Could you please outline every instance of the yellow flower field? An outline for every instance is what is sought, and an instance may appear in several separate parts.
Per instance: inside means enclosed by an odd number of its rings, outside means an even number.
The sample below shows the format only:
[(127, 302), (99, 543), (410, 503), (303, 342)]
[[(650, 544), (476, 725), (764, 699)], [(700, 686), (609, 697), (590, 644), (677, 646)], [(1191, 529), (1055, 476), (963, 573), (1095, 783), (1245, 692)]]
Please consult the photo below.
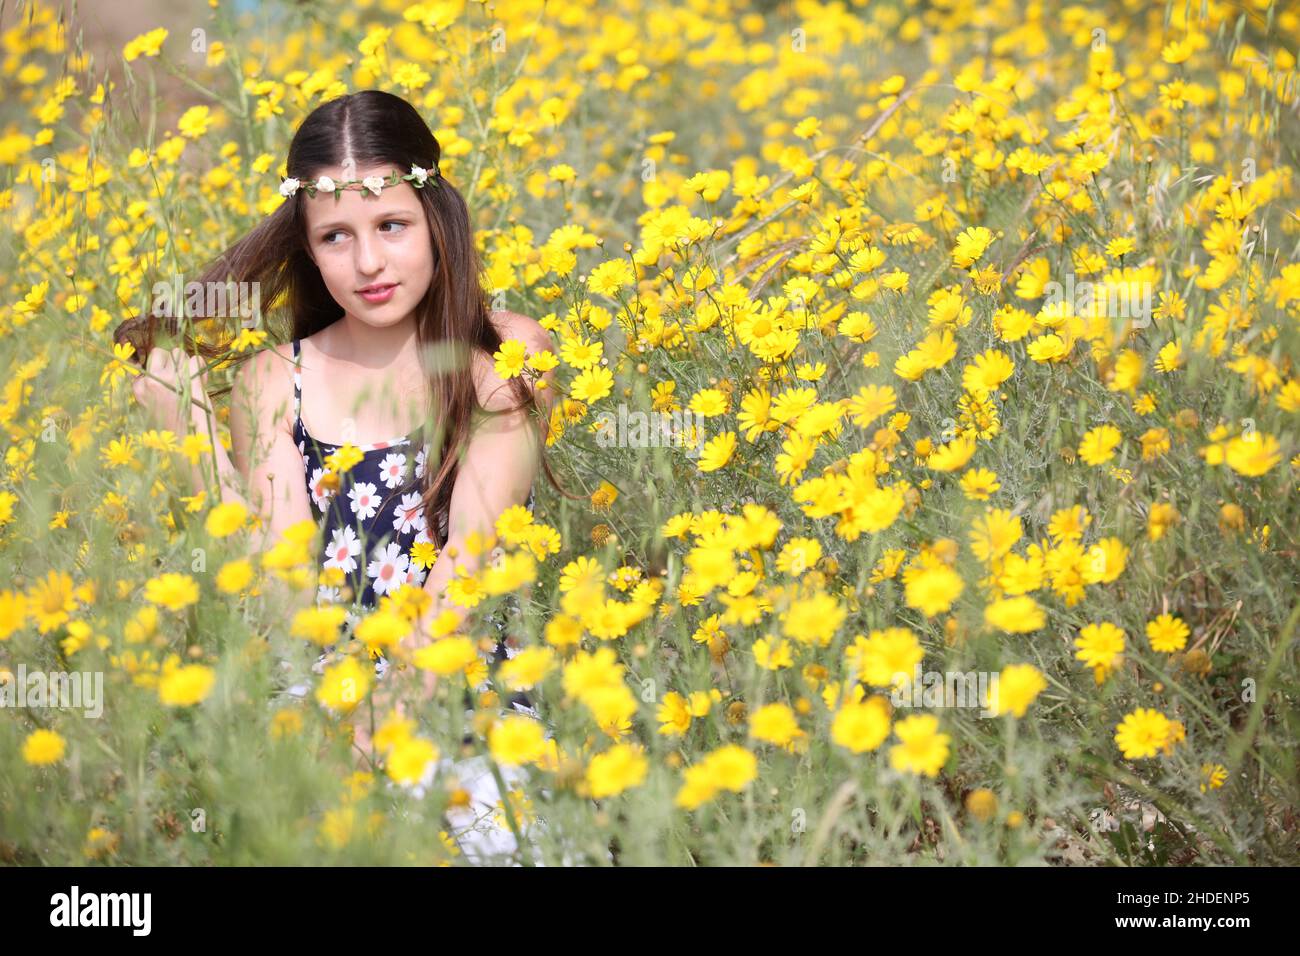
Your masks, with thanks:
[[(286, 0), (249, 17), (209, 0), (189, 35), (143, 22), (111, 66), (77, 54), (76, 27), (37, 2), (3, 22), (0, 447), (0, 862), (25, 865), (577, 863), (595, 865), (995, 864), (1128, 865), (1296, 864), (1300, 543), (1300, 202), (1297, 198), (1300, 11), (1288, 3), (737, 2), (319, 2), (317, 21)], [(415, 652), (406, 643), (428, 595), (399, 587), (337, 647), (341, 611), (315, 607), (320, 532), (307, 521), (264, 550), (251, 547), (259, 516), (181, 480), (229, 439), (225, 390), (241, 360), (288, 337), (275, 302), (200, 330), (225, 355), (207, 370), (223, 426), (214, 436), (154, 430), (131, 398), (138, 358), (112, 332), (279, 207), (286, 146), (305, 114), (340, 94), (377, 87), (415, 103), (442, 145), (441, 173), (468, 201), (493, 305), (539, 319), (555, 346), (535, 356), (509, 342), (493, 357), (499, 376), (559, 375), (546, 454), (567, 495), (538, 479), (536, 507), (509, 509), (476, 548), (501, 554), (447, 588), (468, 619)], [(472, 765), (496, 788), (487, 824), (534, 848), (479, 858), (460, 836)], [(506, 613), (517, 654), (488, 666), (490, 615)], [(503, 705), (520, 690), (535, 702), (540, 720)], [(348, 444), (330, 462), (345, 471), (361, 453)], [(390, 684), (401, 713), (374, 701)], [(379, 682), (372, 654), (394, 663)]]

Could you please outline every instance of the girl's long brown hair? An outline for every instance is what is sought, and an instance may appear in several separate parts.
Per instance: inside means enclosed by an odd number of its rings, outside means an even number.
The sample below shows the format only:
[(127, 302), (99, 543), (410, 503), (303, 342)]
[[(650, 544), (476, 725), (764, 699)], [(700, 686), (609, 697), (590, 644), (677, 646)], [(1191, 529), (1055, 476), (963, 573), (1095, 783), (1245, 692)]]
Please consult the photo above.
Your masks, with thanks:
[[(433, 443), (421, 490), (427, 524), (439, 548), (446, 544), (441, 522), (448, 517), (458, 463), (468, 444), (475, 416), (481, 413), (470, 362), (474, 348), (493, 355), (502, 341), (490, 318), (480, 279), (482, 267), (474, 242), (468, 207), (460, 193), (441, 176), (433, 180), (442, 148), (417, 110), (403, 98), (376, 89), (341, 96), (316, 108), (303, 121), (288, 148), (286, 175), (310, 183), (326, 168), (341, 166), (351, 158), (356, 168), (389, 163), (405, 174), (414, 164), (430, 171), (430, 179), (417, 192), (428, 220), (435, 262), (432, 283), (414, 312), (420, 356), (436, 355), (439, 360), (429, 374), (429, 414), (441, 436), (440, 448)], [(304, 190), (299, 190), (264, 220), (205, 267), (196, 280), (202, 289), (213, 288), (209, 283), (256, 282), (272, 336), (283, 341), (283, 322), (272, 322), (269, 310), (284, 296), (288, 303), (288, 337), (304, 339), (343, 317), (344, 309), (333, 299), (308, 252)], [(114, 341), (132, 343), (142, 363), (153, 346), (160, 326), (173, 336), (183, 331), (184, 350), (211, 360), (248, 358), (201, 340), (174, 315), (130, 318), (115, 329)], [(525, 409), (541, 416), (544, 435), (550, 426), (529, 386), (518, 376), (507, 381), (517, 402), (507, 412)], [(543, 443), (542, 466), (551, 485), (560, 488), (545, 456)]]

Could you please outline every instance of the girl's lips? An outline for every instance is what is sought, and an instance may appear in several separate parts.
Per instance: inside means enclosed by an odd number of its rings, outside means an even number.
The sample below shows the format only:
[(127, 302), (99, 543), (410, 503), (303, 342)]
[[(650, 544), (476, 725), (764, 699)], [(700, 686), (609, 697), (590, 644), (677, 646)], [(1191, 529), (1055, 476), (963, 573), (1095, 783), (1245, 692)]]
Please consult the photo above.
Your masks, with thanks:
[(359, 293), (366, 301), (375, 304), (379, 304), (388, 301), (396, 289), (396, 284), (392, 284), (374, 291), (364, 291)]

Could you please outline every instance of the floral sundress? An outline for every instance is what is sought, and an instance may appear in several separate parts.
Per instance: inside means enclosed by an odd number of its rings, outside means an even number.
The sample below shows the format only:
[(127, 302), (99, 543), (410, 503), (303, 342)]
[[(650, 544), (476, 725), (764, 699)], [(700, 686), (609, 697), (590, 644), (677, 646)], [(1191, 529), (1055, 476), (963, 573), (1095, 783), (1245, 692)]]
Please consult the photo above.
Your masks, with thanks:
[[(412, 560), (412, 548), (421, 542), (433, 542), (422, 507), (420, 487), (431, 449), (418, 428), (408, 435), (357, 447), (364, 457), (339, 477), (337, 487), (330, 487), (331, 470), (325, 461), (341, 446), (319, 441), (308, 433), (301, 417), (302, 391), (300, 339), (293, 339), (294, 439), (303, 460), (305, 479), (314, 514), (324, 530), (320, 566), (342, 570), (354, 596), (340, 635), (343, 640), (382, 596), (406, 584), (421, 588), (429, 571)], [(500, 611), (490, 619), (500, 633), (493, 656), (497, 663), (511, 654), (505, 642), (507, 617)], [(343, 602), (343, 588), (318, 585), (318, 604)], [(534, 713), (528, 696), (517, 693), (509, 699), (516, 709)], [(442, 515), (439, 528), (441, 538), (447, 537), (447, 517)], [(381, 677), (388, 663), (382, 657), (375, 666)], [(531, 489), (526, 507), (532, 511), (535, 497)]]
[[(337, 568), (343, 572), (361, 608), (375, 608), (379, 598), (405, 584), (421, 587), (428, 571), (411, 560), (414, 544), (434, 541), (424, 516), (419, 486), (431, 448), (420, 439), (420, 428), (405, 436), (357, 447), (364, 457), (339, 477), (337, 487), (330, 486), (333, 473), (325, 461), (341, 446), (318, 441), (307, 432), (301, 417), (301, 352), (299, 339), (292, 340), (295, 360), (293, 438), (303, 459), (305, 479), (313, 510), (324, 529), (321, 557), (322, 569)], [(342, 600), (342, 588), (320, 585), (318, 597), (325, 602), (336, 603)]]

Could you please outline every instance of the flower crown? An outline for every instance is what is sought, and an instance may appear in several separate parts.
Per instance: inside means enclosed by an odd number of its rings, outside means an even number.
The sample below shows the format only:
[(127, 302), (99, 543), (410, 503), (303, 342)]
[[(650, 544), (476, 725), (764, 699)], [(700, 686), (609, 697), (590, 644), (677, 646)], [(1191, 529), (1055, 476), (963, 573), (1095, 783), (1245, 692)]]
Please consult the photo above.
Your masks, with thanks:
[(359, 180), (348, 180), (340, 183), (327, 176), (321, 176), (313, 182), (303, 182), (296, 178), (285, 178), (280, 185), (280, 194), (287, 198), (293, 196), (300, 188), (313, 198), (319, 192), (333, 193), (336, 199), (342, 191), (359, 186), (361, 191), (370, 190), (378, 197), (384, 187), (398, 184), (403, 181), (409, 181), (416, 188), (423, 188), (426, 183), (436, 187), (440, 172), (436, 164), (431, 172), (416, 165), (412, 165), (410, 174), (401, 175), (395, 171), (386, 177), (372, 176)]

